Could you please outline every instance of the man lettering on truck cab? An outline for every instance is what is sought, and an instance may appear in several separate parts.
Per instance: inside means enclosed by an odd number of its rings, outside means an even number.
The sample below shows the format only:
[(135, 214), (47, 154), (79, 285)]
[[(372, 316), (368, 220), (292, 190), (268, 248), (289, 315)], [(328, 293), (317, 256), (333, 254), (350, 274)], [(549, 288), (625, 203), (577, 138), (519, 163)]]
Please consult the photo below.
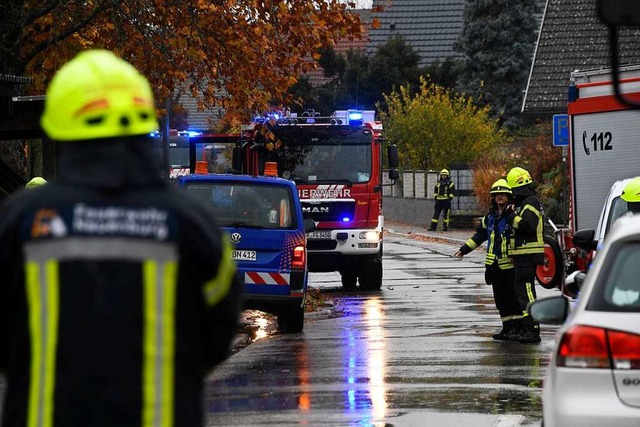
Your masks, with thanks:
[(162, 179), (160, 163), (155, 161), (149, 134), (158, 128), (151, 85), (133, 66), (106, 50), (92, 50), (81, 53), (59, 70), (49, 85), (41, 124), (48, 137), (58, 141), (58, 178), (39, 188), (18, 192), (3, 205), (0, 222), (0, 369), (7, 381), (1, 424), (5, 427), (48, 426), (203, 426), (203, 380), (207, 372), (226, 357), (237, 328), (241, 291), (231, 256), (231, 243), (221, 234), (207, 208)]
[(442, 213), (443, 221), (443, 231), (448, 231), (449, 223), (450, 219), (451, 201), (454, 198), (455, 184), (451, 181), (449, 172), (447, 169), (443, 169), (440, 173), (440, 177), (434, 188), (435, 204), (434, 212), (431, 224), (430, 231), (436, 231), (440, 216)]
[(514, 283), (516, 295), (523, 313), (523, 317), (521, 322), (522, 328), (519, 334), (509, 335), (506, 339), (527, 343), (536, 343), (541, 341), (539, 323), (534, 321), (527, 311), (527, 305), (536, 300), (535, 282), (536, 266), (542, 264), (544, 248), (543, 237), (543, 210), (542, 205), (536, 194), (530, 174), (525, 169), (518, 167), (513, 167), (507, 175), (507, 183), (511, 187), (515, 202), (514, 212), (510, 213), (509, 220), (511, 231), (508, 249), (508, 255), (514, 259), (515, 277)]

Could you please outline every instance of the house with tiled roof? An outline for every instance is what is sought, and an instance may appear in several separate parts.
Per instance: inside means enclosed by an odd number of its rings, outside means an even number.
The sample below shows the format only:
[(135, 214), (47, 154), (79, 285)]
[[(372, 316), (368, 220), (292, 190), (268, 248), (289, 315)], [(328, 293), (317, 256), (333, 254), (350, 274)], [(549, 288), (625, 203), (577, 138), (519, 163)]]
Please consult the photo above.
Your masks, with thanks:
[[(463, 56), (454, 50), (454, 45), (458, 39), (464, 27), (464, 20), (465, 0), (390, 0), (373, 0), (373, 6), (383, 6), (382, 12), (372, 13), (372, 19), (377, 19), (380, 24), (378, 28), (370, 30), (370, 43), (366, 51), (372, 55), (378, 47), (397, 35), (401, 35), (420, 57), (419, 67), (424, 67), (436, 61), (442, 61), (447, 58), (459, 59)], [(541, 19), (546, 0), (535, 0), (537, 5), (537, 18)]]
[(435, 61), (441, 61), (448, 57), (461, 58), (461, 55), (453, 50), (453, 46), (463, 30), (465, 0), (394, 0), (390, 2), (386, 0), (373, 0), (373, 6), (380, 6), (384, 7), (383, 11), (372, 13), (372, 18), (378, 20), (380, 24), (378, 28), (370, 30), (370, 43), (367, 49), (368, 54), (374, 53), (376, 48), (397, 35), (401, 35), (405, 40), (418, 54), (420, 58), (419, 66), (423, 67)]
[[(350, 50), (356, 52), (365, 53), (368, 45), (369, 45), (369, 34), (371, 23), (371, 9), (355, 9), (354, 12), (360, 16), (362, 32), (361, 37), (350, 40), (346, 38), (338, 40), (334, 47), (335, 52), (344, 55)], [(331, 79), (324, 76), (324, 71), (321, 66), (313, 70), (308, 72), (303, 75), (308, 78), (310, 83), (314, 86), (319, 86), (328, 83)], [(309, 61), (313, 61), (311, 57)]]
[[(554, 114), (566, 113), (567, 103), (567, 93), (571, 72), (575, 70), (584, 70), (607, 68), (609, 63), (609, 43), (607, 27), (599, 21), (596, 9), (596, 0), (548, 0), (545, 10), (522, 108), (523, 115), (532, 119), (548, 119)], [(640, 62), (640, 30), (620, 29), (620, 65)]]

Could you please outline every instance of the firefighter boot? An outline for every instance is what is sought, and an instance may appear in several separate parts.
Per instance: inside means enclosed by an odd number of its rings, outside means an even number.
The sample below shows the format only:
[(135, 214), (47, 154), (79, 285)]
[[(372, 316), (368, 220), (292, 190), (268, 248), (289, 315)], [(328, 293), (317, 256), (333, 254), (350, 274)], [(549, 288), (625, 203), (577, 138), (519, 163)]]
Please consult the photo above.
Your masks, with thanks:
[(511, 331), (513, 323), (513, 320), (503, 321), (503, 326), (502, 330), (492, 335), (493, 340), (507, 340), (507, 334)]
[(437, 227), (437, 222), (434, 222), (432, 221), (430, 226), (429, 231), (436, 231)]
[(518, 338), (521, 332), (522, 324), (521, 319), (514, 319), (511, 324), (511, 328), (505, 335), (505, 339), (509, 341), (518, 341)]
[(538, 323), (533, 321), (533, 320), (529, 315), (523, 319), (523, 327), (521, 332), (518, 337), (518, 341), (521, 343), (537, 343), (541, 341), (539, 325)]

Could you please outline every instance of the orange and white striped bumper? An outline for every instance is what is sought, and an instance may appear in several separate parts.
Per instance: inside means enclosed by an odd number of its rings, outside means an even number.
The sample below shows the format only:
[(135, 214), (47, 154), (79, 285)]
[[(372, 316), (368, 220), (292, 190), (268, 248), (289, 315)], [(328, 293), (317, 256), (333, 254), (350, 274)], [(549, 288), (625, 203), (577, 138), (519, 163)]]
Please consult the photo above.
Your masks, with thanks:
[(290, 285), (290, 273), (278, 273), (256, 272), (248, 272), (244, 274), (244, 280), (245, 284), (268, 285)]

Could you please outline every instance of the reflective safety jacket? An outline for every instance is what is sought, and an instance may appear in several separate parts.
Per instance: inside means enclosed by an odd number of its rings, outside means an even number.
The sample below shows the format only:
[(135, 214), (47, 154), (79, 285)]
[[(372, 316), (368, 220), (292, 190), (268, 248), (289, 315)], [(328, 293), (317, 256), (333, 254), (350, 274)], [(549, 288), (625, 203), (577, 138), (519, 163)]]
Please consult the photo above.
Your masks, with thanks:
[(542, 205), (537, 196), (534, 194), (526, 197), (516, 209), (515, 214), (511, 217), (512, 222), (511, 226), (513, 231), (509, 241), (509, 256), (517, 256), (541, 254), (544, 253), (543, 230), (543, 210)]
[(514, 267), (512, 259), (508, 257), (507, 248), (509, 233), (508, 215), (498, 213), (494, 208), (488, 214), (484, 216), (474, 235), (461, 246), (460, 251), (463, 255), (466, 255), (486, 241), (487, 241), (487, 248), (485, 260), (485, 266), (491, 266), (496, 265), (501, 269), (510, 269)]
[[(235, 334), (241, 305), (241, 289), (231, 256), (231, 244), (218, 229), (206, 208), (175, 187), (156, 182), (140, 185), (123, 179), (108, 193), (97, 188), (104, 183), (79, 181), (51, 182), (46, 186), (23, 192), (7, 200), (0, 212), (0, 368), (8, 381), (1, 423), (4, 427), (112, 426), (201, 426), (203, 422), (202, 392), (203, 380), (209, 370), (227, 357), (231, 340)], [(118, 175), (117, 165), (101, 172)]]
[(434, 190), (435, 200), (450, 200), (454, 198), (455, 185), (450, 178), (445, 179), (439, 179), (435, 185)]

